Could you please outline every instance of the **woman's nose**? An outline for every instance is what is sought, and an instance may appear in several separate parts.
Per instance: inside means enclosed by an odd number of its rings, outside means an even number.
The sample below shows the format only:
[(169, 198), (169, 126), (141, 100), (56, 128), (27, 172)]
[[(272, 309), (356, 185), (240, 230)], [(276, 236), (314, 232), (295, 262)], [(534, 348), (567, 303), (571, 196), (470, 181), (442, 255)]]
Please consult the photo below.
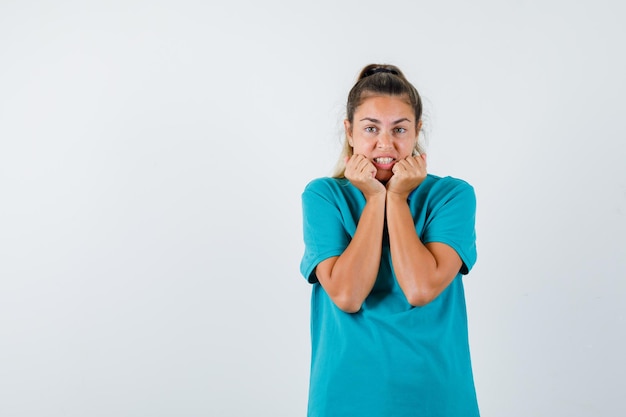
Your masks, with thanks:
[(377, 146), (378, 148), (383, 149), (391, 148), (392, 146), (392, 139), (389, 135), (385, 133), (381, 133), (378, 137)]

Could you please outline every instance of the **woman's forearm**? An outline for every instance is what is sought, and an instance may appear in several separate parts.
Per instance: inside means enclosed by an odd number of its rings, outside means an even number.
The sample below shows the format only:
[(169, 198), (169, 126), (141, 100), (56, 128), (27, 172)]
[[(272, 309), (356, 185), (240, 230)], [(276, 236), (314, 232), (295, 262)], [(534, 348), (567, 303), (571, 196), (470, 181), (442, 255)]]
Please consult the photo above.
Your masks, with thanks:
[(362, 212), (354, 235), (349, 245), (340, 256), (328, 259), (320, 263), (315, 271), (320, 282), (335, 304), (344, 311), (353, 313), (359, 311), (362, 304), (371, 291), (377, 278), (382, 251), (382, 241), (385, 211), (385, 194), (369, 197)]
[(405, 196), (392, 193), (387, 193), (387, 224), (389, 235), (391, 257), (394, 270), (398, 283), (410, 304), (414, 306), (422, 306), (428, 303), (438, 296), (449, 284), (457, 274), (461, 266), (461, 260), (454, 250), (445, 244), (439, 243), (424, 245), (417, 234), (411, 212)]

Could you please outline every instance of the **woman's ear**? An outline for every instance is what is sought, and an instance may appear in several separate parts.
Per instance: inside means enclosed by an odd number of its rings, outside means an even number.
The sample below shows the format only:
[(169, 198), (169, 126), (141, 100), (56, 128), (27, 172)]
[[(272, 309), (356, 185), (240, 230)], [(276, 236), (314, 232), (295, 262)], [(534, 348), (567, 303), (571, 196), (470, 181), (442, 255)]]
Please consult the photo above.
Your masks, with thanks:
[(422, 122), (420, 118), (416, 126), (416, 135), (414, 147), (414, 153), (415, 155), (419, 155), (418, 146), (419, 141), (419, 137), (422, 127)]
[(350, 146), (353, 147), (354, 147), (352, 139), (352, 127), (350, 122), (348, 121), (350, 120), (345, 119), (344, 122), (344, 126), (346, 137)]

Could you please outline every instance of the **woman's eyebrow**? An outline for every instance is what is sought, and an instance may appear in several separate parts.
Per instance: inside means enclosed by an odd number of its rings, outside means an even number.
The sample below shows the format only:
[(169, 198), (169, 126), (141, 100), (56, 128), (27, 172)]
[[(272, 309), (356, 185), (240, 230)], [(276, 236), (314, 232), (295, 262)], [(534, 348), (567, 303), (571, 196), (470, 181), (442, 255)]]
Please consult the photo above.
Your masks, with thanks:
[[(373, 123), (381, 123), (380, 120), (373, 118), (367, 117), (360, 120), (361, 121), (369, 121)], [(407, 118), (402, 118), (393, 122), (392, 124), (397, 124), (405, 121), (410, 122), (411, 122), (411, 120)]]

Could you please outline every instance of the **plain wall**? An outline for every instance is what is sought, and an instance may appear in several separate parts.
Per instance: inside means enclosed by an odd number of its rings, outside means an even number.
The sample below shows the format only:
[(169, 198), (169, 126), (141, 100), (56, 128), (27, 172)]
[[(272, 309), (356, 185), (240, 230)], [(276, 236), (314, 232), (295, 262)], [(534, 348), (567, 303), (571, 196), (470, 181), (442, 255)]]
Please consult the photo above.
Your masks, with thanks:
[(39, 416), (301, 416), (305, 414), (309, 366), (309, 286), (298, 271), (302, 250), (300, 194), (309, 179), (330, 174), (339, 151), (345, 98), (361, 67), (372, 62), (397, 64), (424, 96), (430, 173), (460, 177), (474, 185), (478, 198), (478, 264), (465, 280), (474, 370), (482, 416), (624, 416), (626, 235), (625, 12), (620, 1), (370, 1), (262, 2), (146, 1), (1, 1), (0, 8), (0, 415), (8, 417)]

